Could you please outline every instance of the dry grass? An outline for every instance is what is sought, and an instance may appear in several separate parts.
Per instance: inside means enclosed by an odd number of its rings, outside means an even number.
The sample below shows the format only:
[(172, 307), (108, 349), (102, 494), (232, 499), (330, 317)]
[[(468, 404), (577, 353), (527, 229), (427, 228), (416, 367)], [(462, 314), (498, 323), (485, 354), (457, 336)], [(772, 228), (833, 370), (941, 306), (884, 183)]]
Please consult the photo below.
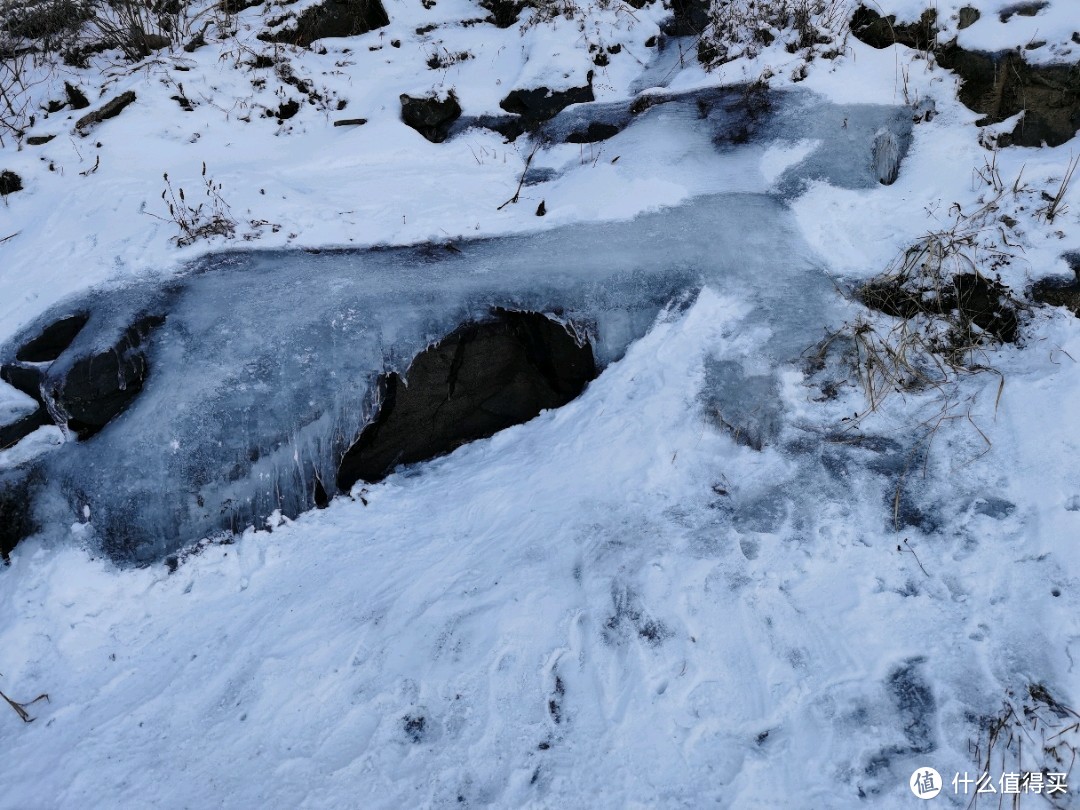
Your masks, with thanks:
[(851, 4), (849, 0), (714, 0), (710, 6), (708, 23), (699, 40), (698, 49), (699, 58), (707, 68), (713, 68), (741, 57), (754, 57), (765, 47), (780, 39), (790, 54), (805, 50), (809, 61), (817, 47), (827, 47), (837, 53), (844, 48), (839, 42), (847, 35)]
[(1006, 774), (1015, 775), (1019, 791), (1006, 800), (1004, 793), (999, 798), (1013, 807), (1019, 806), (1021, 796), (1027, 793), (1038, 795), (1052, 808), (1072, 807), (1071, 787), (1064, 791), (1047, 788), (1055, 782), (1068, 784), (1080, 749), (1080, 714), (1058, 700), (1041, 684), (1031, 684), (1020, 699), (1010, 692), (997, 715), (975, 719), (980, 728), (976, 737), (969, 742), (969, 751), (975, 761), (978, 775), (990, 774), (995, 784)]

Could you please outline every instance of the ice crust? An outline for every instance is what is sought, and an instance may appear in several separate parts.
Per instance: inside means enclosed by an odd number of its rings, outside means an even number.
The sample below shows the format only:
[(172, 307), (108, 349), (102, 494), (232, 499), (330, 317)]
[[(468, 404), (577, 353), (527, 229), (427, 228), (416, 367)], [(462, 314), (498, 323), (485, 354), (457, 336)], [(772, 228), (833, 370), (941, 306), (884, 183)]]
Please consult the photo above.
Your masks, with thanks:
[[(374, 412), (375, 380), (385, 371), (405, 372), (413, 356), (464, 322), (486, 317), (494, 306), (553, 314), (591, 337), (600, 366), (608, 365), (647, 331), (659, 312), (707, 285), (754, 303), (767, 368), (750, 374), (770, 376), (814, 342), (835, 294), (819, 262), (799, 235), (783, 197), (813, 179), (859, 188), (877, 183), (871, 149), (877, 133), (890, 126), (901, 143), (909, 137), (910, 118), (896, 107), (822, 105), (813, 117), (805, 109), (818, 101), (811, 95), (780, 93), (769, 99), (759, 120), (746, 121), (743, 90), (684, 95), (653, 107), (631, 123), (630, 132), (695, 125), (704, 114), (713, 133), (708, 148), (728, 151), (734, 164), (758, 165), (767, 144), (816, 144), (776, 178), (777, 193), (728, 193), (702, 197), (623, 222), (573, 225), (531, 235), (365, 250), (235, 252), (205, 257), (170, 284), (147, 283), (98, 291), (56, 307), (11, 342), (7, 354), (49, 323), (73, 311), (91, 312), (90, 320), (49, 374), (62, 377), (79, 358), (109, 349), (129, 325), (145, 314), (166, 316), (147, 342), (150, 375), (136, 402), (96, 436), (43, 457), (45, 495), (36, 501), (41, 525), (62, 527), (87, 516), (103, 547), (116, 559), (149, 562), (208, 535), (259, 526), (275, 511), (291, 517), (313, 507), (317, 478), (332, 494), (337, 460)], [(721, 387), (728, 401), (761, 389), (729, 382)], [(826, 149), (815, 137), (828, 129), (841, 133)], [(727, 411), (751, 411), (754, 405), (732, 405)], [(550, 126), (579, 126), (570, 119)]]

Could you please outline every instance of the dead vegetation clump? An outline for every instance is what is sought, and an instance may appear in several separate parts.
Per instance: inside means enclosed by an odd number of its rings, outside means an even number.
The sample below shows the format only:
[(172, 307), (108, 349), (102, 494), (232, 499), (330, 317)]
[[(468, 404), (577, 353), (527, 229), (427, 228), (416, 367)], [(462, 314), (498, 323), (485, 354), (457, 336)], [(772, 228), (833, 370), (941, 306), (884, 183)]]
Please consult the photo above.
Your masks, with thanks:
[[(1001, 709), (995, 715), (969, 718), (978, 728), (975, 738), (969, 741), (969, 749), (978, 770), (973, 779), (988, 780), (1004, 794), (1013, 794), (1014, 806), (1018, 805), (1021, 794), (1039, 794), (1051, 808), (1072, 807), (1070, 779), (1080, 748), (1080, 714), (1054, 697), (1045, 685), (1036, 683), (1028, 686), (1024, 695), (1018, 698), (1010, 690)], [(970, 792), (975, 793), (975, 783)]]
[(753, 57), (780, 38), (789, 53), (806, 52), (808, 61), (813, 58), (817, 48), (822, 48), (824, 55), (838, 55), (844, 48), (842, 40), (848, 32), (849, 0), (714, 0), (709, 7), (707, 24), (701, 33), (698, 44), (698, 59), (708, 68), (714, 68), (741, 57)]
[(847, 345), (856, 375), (866, 395), (870, 412), (876, 410), (890, 394), (936, 389), (947, 403), (952, 397), (954, 384), (963, 376), (987, 372), (1002, 376), (993, 365), (989, 352), (1000, 345), (1017, 343), (1021, 337), (1021, 319), (1027, 307), (1011, 290), (993, 276), (1014, 258), (1006, 240), (996, 238), (997, 203), (1005, 192), (1003, 187), (994, 198), (969, 215), (954, 206), (952, 224), (930, 232), (903, 252), (884, 273), (857, 288), (853, 296), (871, 310), (827, 336), (816, 350), (822, 356), (837, 344)]

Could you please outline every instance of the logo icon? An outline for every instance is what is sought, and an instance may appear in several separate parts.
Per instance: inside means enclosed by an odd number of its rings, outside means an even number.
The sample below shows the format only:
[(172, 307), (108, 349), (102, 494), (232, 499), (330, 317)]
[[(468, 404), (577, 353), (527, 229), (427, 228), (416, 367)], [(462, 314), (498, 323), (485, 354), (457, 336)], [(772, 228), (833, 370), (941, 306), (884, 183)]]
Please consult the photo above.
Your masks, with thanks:
[(938, 771), (929, 767), (919, 767), (912, 775), (909, 781), (909, 786), (913, 794), (920, 799), (927, 800), (934, 798), (939, 794), (943, 786), (942, 780)]

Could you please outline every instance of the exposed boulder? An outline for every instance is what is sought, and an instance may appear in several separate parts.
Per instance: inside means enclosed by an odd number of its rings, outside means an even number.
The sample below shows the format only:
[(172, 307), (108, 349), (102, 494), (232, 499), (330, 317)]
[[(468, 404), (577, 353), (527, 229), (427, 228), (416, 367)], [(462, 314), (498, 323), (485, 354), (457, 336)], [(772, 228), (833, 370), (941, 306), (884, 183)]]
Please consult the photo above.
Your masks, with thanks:
[(40, 404), (45, 404), (41, 391), (41, 385), (43, 377), (43, 372), (41, 368), (34, 365), (26, 365), (15, 363), (10, 363), (0, 366), (0, 378), (16, 389), (35, 399)]
[(82, 91), (77, 87), (65, 81), (65, 93), (68, 105), (74, 110), (79, 110), (90, 106), (90, 102)]
[(1080, 253), (1066, 253), (1064, 258), (1074, 274), (1073, 278), (1053, 278), (1041, 280), (1034, 285), (1031, 292), (1032, 299), (1037, 302), (1053, 306), (1061, 306), (1072, 312), (1075, 316), (1080, 317)]
[(1080, 127), (1080, 65), (1029, 65), (1020, 53), (1011, 51), (995, 54), (965, 51), (953, 44), (942, 49), (938, 56), (939, 64), (954, 71), (964, 80), (959, 93), (960, 100), (973, 111), (984, 114), (984, 118), (976, 123), (981, 126), (1000, 122), (1023, 111), (1024, 117), (1012, 133), (999, 139), (1000, 145), (1040, 146), (1044, 142), (1051, 146), (1061, 145), (1072, 138)]
[(37, 336), (27, 342), (16, 351), (17, 361), (32, 363), (50, 362), (58, 358), (62, 352), (68, 348), (90, 318), (84, 313), (78, 313), (54, 322), (48, 326)]
[(402, 108), (401, 118), (404, 123), (414, 129), (429, 141), (436, 143), (444, 141), (448, 135), (451, 124), (461, 116), (462, 109), (452, 89), (444, 100), (435, 95), (428, 97), (414, 97), (403, 93), (400, 97)]
[(76, 129), (85, 132), (103, 121), (116, 116), (125, 108), (136, 100), (136, 94), (132, 91), (127, 91), (110, 100), (100, 108), (82, 117), (76, 124)]
[(0, 450), (9, 448), (39, 428), (47, 425), (51, 425), (52, 421), (44, 407), (39, 407), (32, 413), (22, 417), (14, 422), (6, 425), (0, 425)]
[(516, 23), (520, 14), (528, 4), (525, 0), (480, 0), (481, 7), (490, 12), (489, 20), (500, 28), (507, 28)]
[(259, 34), (260, 40), (307, 47), (317, 40), (325, 38), (356, 36), (389, 25), (389, 18), (380, 0), (327, 0), (321, 4), (307, 8), (299, 17), (295, 28), (286, 29), (274, 34)]
[(992, 339), (1002, 343), (1014, 343), (1019, 339), (1019, 323), (1018, 303), (1007, 286), (976, 273), (964, 273), (953, 276), (950, 285), (935, 286), (906, 283), (893, 279), (869, 282), (861, 287), (856, 294), (859, 300), (867, 306), (890, 316), (907, 319), (922, 315), (934, 318), (944, 317), (967, 329), (973, 324)]
[(14, 172), (8, 170), (4, 170), (0, 172), (0, 196), (5, 196), (23, 189), (21, 178)]
[(371, 482), (381, 480), (398, 465), (418, 462), (448, 453), (464, 443), (490, 436), (504, 428), (530, 420), (546, 409), (558, 407), (574, 399), (597, 374), (590, 343), (581, 343), (563, 324), (539, 314), (496, 310), (493, 320), (466, 324), (415, 357), (405, 379), (393, 372), (381, 378), (382, 404), (378, 414), (343, 456), (338, 475), (338, 488), (346, 492), (359, 480)]
[(976, 8), (970, 6), (966, 6), (959, 9), (958, 16), (958, 29), (963, 30), (969, 27), (979, 20), (981, 16), (980, 11)]
[(592, 85), (594, 73), (590, 70), (587, 75), (587, 85), (579, 87), (572, 87), (558, 92), (542, 86), (534, 89), (520, 89), (510, 92), (500, 103), (500, 107), (507, 112), (518, 115), (525, 130), (530, 130), (551, 119), (569, 105), (577, 103), (593, 102), (595, 98)]
[(620, 128), (616, 125), (602, 122), (590, 122), (585, 128), (576, 130), (569, 135), (565, 140), (569, 143), (593, 143), (609, 139), (620, 132)]
[(850, 24), (850, 29), (855, 37), (866, 44), (879, 49), (898, 44), (924, 51), (929, 51), (936, 48), (938, 32), (936, 10), (932, 9), (925, 10), (918, 21), (906, 24), (897, 24), (895, 15), (883, 16), (876, 11), (866, 6), (860, 6), (853, 15)]
[(18, 470), (0, 474), (0, 557), (6, 564), (9, 560), (9, 554), (22, 539), (32, 533), (35, 528), (32, 521), (30, 504), (29, 477), (24, 471)]
[(709, 23), (710, 0), (671, 0), (672, 17), (664, 22), (661, 27), (662, 33), (668, 36), (677, 37), (702, 35)]
[(80, 439), (86, 439), (98, 432), (129, 405), (141, 390), (149, 370), (149, 364), (143, 346), (145, 339), (165, 321), (162, 316), (148, 315), (142, 317), (125, 330), (117, 342), (104, 351), (77, 359), (69, 367), (54, 374), (54, 365), (46, 376), (44, 386), (59, 410), (66, 415), (68, 427), (79, 434)]
[[(851, 30), (855, 37), (877, 49), (897, 44), (935, 53), (938, 64), (953, 71), (963, 80), (958, 98), (969, 108), (985, 116), (976, 123), (983, 126), (1001, 122), (1021, 112), (1025, 115), (1013, 132), (999, 138), (999, 145), (1041, 146), (1044, 142), (1051, 146), (1061, 145), (1072, 138), (1080, 127), (1080, 64), (1029, 65), (1019, 51), (1005, 51), (995, 54), (961, 49), (954, 41), (944, 45), (937, 45), (936, 11), (928, 9), (916, 23), (897, 24), (894, 16), (884, 16), (863, 5), (856, 10), (851, 21)], [(972, 20), (970, 13), (961, 13), (961, 20)]]

